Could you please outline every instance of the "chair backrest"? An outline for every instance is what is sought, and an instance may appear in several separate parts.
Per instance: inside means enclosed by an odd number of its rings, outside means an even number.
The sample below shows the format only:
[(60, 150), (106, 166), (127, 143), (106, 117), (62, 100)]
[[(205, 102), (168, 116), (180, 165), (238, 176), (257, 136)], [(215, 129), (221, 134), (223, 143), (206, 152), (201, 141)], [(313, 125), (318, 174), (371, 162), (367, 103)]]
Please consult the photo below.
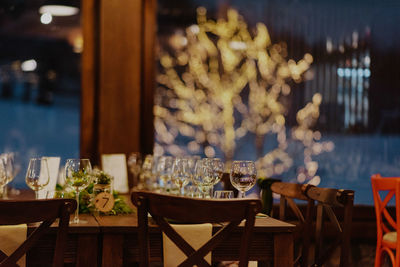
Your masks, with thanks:
[[(279, 219), (293, 223), (296, 225), (296, 229), (294, 233), (294, 238), (296, 246), (296, 255), (294, 265), (297, 266), (307, 266), (308, 260), (312, 227), (312, 217), (314, 206), (314, 201), (307, 197), (305, 193), (304, 194), (305, 189), (303, 189), (309, 185), (303, 185), (294, 183), (282, 182), (274, 182), (271, 186), (271, 190), (272, 192), (280, 195), (279, 215)], [(301, 202), (306, 203), (306, 209), (302, 211), (294, 200), (301, 200)], [(289, 207), (295, 218), (287, 218), (287, 207)]]
[[(350, 241), (354, 196), (354, 191), (350, 190), (335, 189), (329, 188), (323, 188), (312, 186), (303, 188), (306, 195), (311, 199), (317, 202), (316, 226), (315, 235), (316, 244), (315, 247), (315, 254), (313, 266), (322, 266), (332, 255), (336, 248), (340, 246), (340, 266), (342, 267), (350, 265)], [(332, 242), (324, 242), (324, 233), (323, 229), (324, 223), (324, 216), (329, 218), (333, 226), (337, 230), (336, 239)], [(340, 213), (338, 212), (343, 211), (342, 220), (335, 212)], [(331, 227), (329, 230), (333, 230)], [(324, 214), (325, 211), (326, 216)]]
[[(235, 199), (221, 200), (199, 199), (189, 198), (159, 194), (141, 191), (132, 191), (132, 201), (138, 209), (138, 225), (139, 229), (140, 259), (141, 266), (149, 266), (148, 212), (160, 228), (188, 258), (178, 266), (210, 266), (203, 258), (220, 243), (227, 238), (234, 229), (246, 218), (246, 221), (241, 239), (240, 258), (240, 267), (247, 266), (249, 257), (248, 253), (255, 221), (255, 215), (261, 210), (261, 202), (257, 199)], [(227, 222), (209, 241), (196, 251), (171, 227), (165, 218), (187, 223), (216, 223)]]
[(66, 245), (68, 227), (70, 214), (76, 209), (76, 201), (71, 199), (50, 199), (46, 200), (20, 200), (0, 200), (0, 225), (10, 225), (25, 224), (41, 222), (40, 226), (34, 230), (20, 246), (9, 256), (0, 251), (0, 267), (7, 266), (16, 266), (16, 262), (25, 254), (46, 231), (57, 218), (59, 218), (59, 223), (55, 251), (53, 261), (53, 267), (63, 266), (64, 253)]
[[(372, 187), (375, 206), (376, 217), (377, 223), (377, 237), (378, 241), (382, 240), (384, 234), (389, 232), (394, 231), (400, 230), (400, 177), (382, 177), (378, 174), (376, 174), (371, 177), (371, 181)], [(396, 211), (396, 215), (392, 216), (389, 212), (387, 208), (390, 201), (394, 197), (395, 199)], [(386, 194), (383, 199), (381, 193)], [(398, 246), (400, 245), (399, 241)]]

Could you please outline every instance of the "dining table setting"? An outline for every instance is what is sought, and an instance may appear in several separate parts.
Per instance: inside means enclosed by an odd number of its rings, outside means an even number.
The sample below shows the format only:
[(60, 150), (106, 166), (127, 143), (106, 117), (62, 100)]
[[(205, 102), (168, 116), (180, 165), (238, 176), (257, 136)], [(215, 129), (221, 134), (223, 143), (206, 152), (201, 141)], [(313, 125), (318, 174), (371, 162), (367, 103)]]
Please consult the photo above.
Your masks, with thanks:
[[(247, 160), (240, 160), (227, 163), (218, 158), (202, 158), (198, 156), (184, 156), (180, 157), (147, 155), (142, 159), (139, 153), (132, 153), (127, 157), (123, 154), (109, 154), (102, 157), (102, 169), (92, 166), (89, 159), (67, 159), (60, 169), (60, 157), (39, 157), (30, 159), (25, 178), (26, 183), (31, 190), (19, 190), (17, 194), (2, 194), (4, 201), (27, 199), (75, 199), (77, 206), (69, 221), (68, 238), (64, 258), (65, 266), (124, 266), (140, 262), (138, 207), (131, 200), (131, 192), (151, 192), (155, 194), (180, 198), (207, 201), (229, 201), (251, 199), (255, 196), (246, 199), (246, 193), (257, 183), (257, 172), (255, 162)], [(248, 259), (253, 262), (257, 262), (259, 266), (293, 266), (293, 233), (295, 226), (258, 212), (255, 216), (248, 255)], [(160, 227), (149, 212), (149, 257), (151, 262), (164, 262), (164, 266), (177, 266), (185, 257), (164, 234)], [(215, 247), (205, 258), (208, 262), (233, 262), (239, 260), (239, 249), (242, 242), (241, 237), (246, 228), (244, 219), (232, 232), (231, 236)], [(222, 223), (195, 224), (182, 221), (169, 222), (194, 248), (200, 246), (224, 227)], [(25, 256), (26, 266), (44, 266), (51, 265), (58, 224), (54, 222), (49, 231), (40, 238), (37, 243)], [(5, 185), (11, 181), (16, 172), (12, 153), (0, 155), (0, 190), (4, 190)], [(29, 235), (39, 226), (35, 223), (28, 223), (22, 227), (16, 244), (22, 243), (25, 235)], [(219, 184), (223, 175), (229, 173), (230, 183), (237, 190), (228, 190)], [(0, 225), (0, 237), (3, 232), (13, 233)], [(0, 240), (0, 250), (8, 254), (3, 248), (6, 242)]]

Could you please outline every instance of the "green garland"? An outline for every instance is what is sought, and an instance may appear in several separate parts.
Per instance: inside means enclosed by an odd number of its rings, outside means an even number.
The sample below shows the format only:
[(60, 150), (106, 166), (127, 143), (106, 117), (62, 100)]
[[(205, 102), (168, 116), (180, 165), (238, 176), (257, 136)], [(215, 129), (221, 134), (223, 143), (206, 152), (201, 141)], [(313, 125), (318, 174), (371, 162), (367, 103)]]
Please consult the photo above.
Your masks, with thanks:
[[(80, 192), (79, 197), (79, 214), (90, 213), (95, 213), (96, 211), (94, 204), (92, 203), (94, 183), (90, 183), (85, 189)], [(100, 213), (103, 215), (114, 215), (129, 214), (133, 213), (133, 209), (126, 203), (124, 199), (117, 191), (112, 191), (115, 202), (112, 210), (106, 213)], [(64, 185), (56, 184), (55, 198), (69, 198), (74, 199), (76, 198), (76, 194), (68, 185)], [(109, 175), (103, 172), (98, 172), (94, 174), (97, 179), (97, 184), (106, 184), (106, 185), (111, 183), (111, 179)], [(84, 175), (80, 173), (76, 175)]]

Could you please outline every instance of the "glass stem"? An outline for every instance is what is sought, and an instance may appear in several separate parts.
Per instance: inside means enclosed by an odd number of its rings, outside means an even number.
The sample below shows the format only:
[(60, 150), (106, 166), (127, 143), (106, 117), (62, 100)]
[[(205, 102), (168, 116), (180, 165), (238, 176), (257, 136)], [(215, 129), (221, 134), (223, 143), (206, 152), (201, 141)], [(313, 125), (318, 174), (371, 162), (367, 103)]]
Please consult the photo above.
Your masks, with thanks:
[(35, 190), (35, 199), (39, 199), (39, 190)]
[(8, 199), (7, 185), (4, 185), (2, 188), (2, 198), (4, 199)]
[(245, 198), (245, 191), (238, 191), (238, 198)]
[(79, 190), (76, 190), (76, 197), (77, 207), (75, 211), (75, 215), (73, 221), (73, 223), (79, 223)]
[(4, 187), (6, 186), (0, 186), (0, 199), (1, 199), (5, 197), (4, 192)]

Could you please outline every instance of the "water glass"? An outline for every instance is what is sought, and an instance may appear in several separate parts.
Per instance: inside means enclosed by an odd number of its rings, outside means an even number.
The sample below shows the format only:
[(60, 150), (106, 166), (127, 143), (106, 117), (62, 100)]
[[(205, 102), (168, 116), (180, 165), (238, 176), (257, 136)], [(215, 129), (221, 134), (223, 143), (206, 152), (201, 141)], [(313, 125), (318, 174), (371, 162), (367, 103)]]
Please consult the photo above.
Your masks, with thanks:
[(256, 181), (256, 172), (255, 163), (252, 161), (234, 161), (232, 164), (230, 175), (230, 180), (232, 184), (239, 192), (238, 198), (244, 198), (245, 196), (245, 192), (249, 190), (255, 185)]
[(31, 189), (35, 191), (35, 196), (37, 200), (39, 197), (39, 190), (43, 189), (49, 182), (50, 178), (48, 163), (47, 159), (45, 158), (32, 158), (29, 163), (26, 175), (26, 183)]

